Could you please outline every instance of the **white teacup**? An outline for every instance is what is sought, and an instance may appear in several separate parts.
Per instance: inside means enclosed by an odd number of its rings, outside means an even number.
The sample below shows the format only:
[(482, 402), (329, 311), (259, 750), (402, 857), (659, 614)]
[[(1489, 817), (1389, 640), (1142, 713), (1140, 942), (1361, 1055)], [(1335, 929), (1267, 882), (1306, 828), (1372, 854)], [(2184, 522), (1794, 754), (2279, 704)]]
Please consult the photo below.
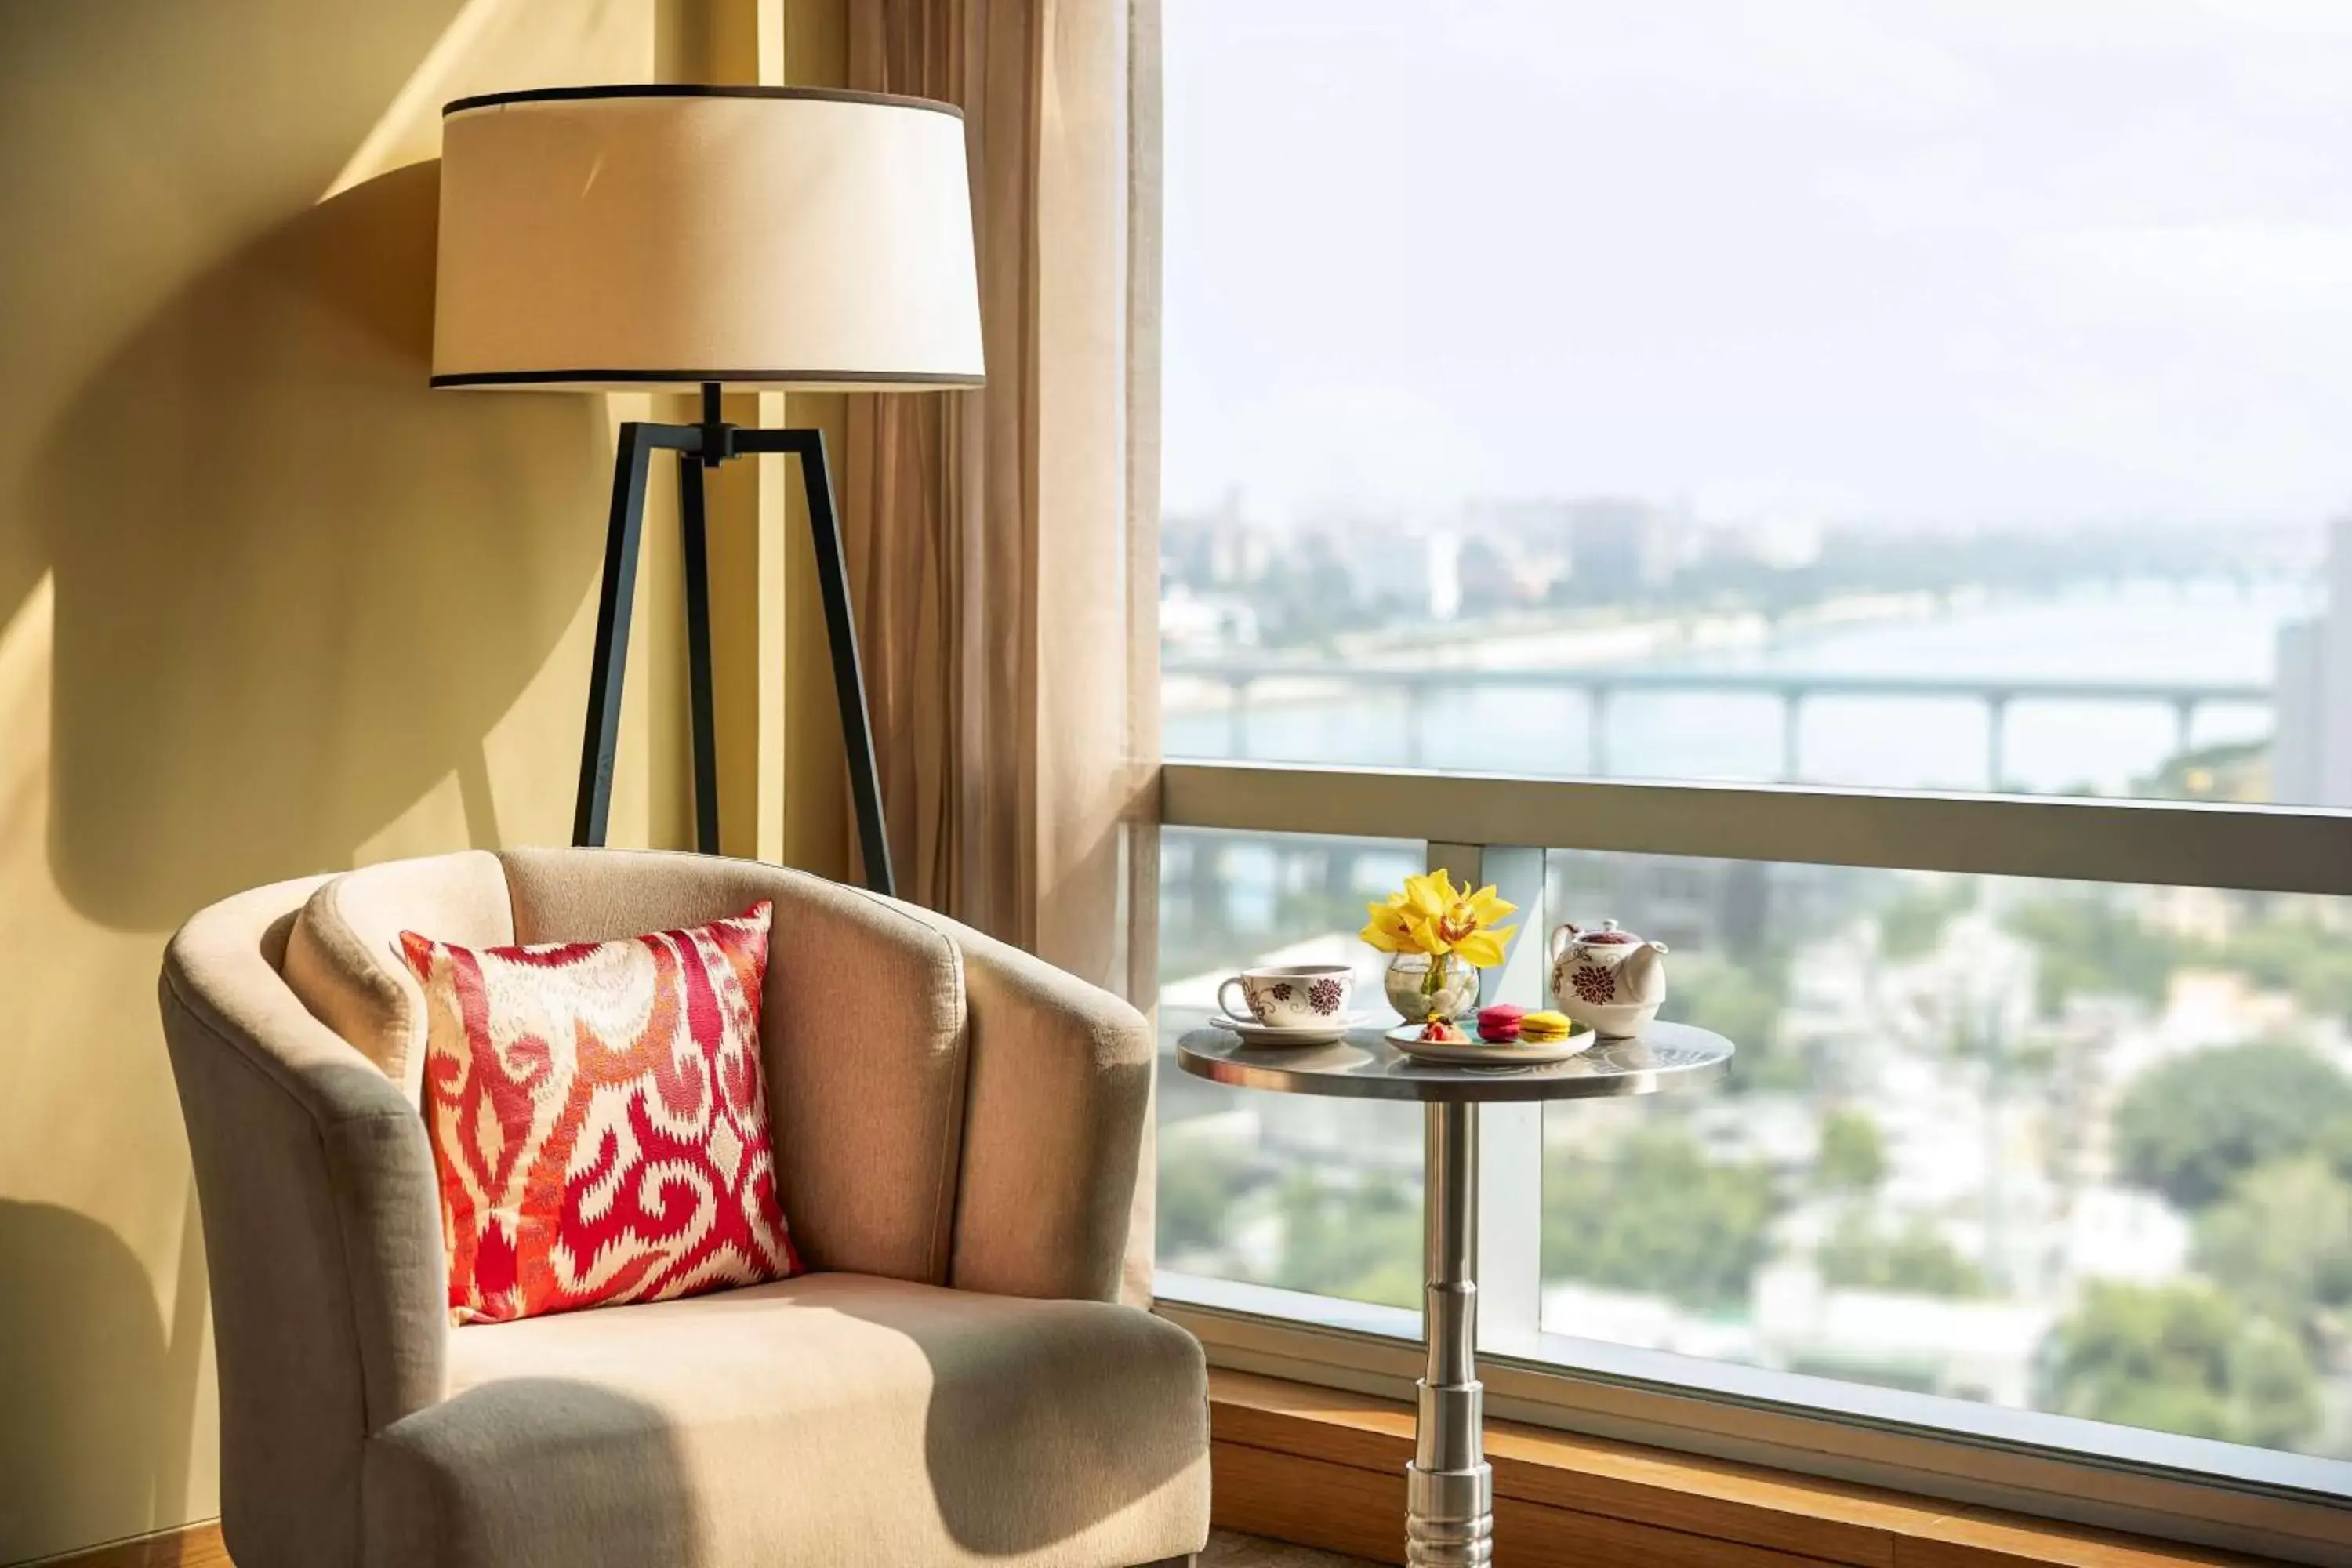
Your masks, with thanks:
[[(1221, 983), (1218, 993), (1219, 1006), (1231, 1017), (1272, 1027), (1299, 1027), (1333, 1024), (1346, 1016), (1354, 974), (1347, 964), (1325, 963), (1272, 966), (1249, 969)], [(1236, 1005), (1231, 997), (1237, 990), (1244, 1005)]]

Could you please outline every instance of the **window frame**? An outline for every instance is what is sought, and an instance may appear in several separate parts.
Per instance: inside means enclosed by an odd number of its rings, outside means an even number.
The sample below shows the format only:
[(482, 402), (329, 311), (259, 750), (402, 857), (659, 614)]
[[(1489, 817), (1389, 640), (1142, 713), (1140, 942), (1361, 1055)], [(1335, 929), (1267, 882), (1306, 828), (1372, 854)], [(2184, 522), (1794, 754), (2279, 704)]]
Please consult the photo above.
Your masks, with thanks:
[[(1624, 1347), (1544, 1332), (1538, 1320), (1540, 1107), (1490, 1110), (1482, 1143), (1480, 1356), (1496, 1416), (1940, 1498), (2295, 1560), (2339, 1562), (2352, 1529), (2352, 1464)], [(2352, 897), (2352, 813), (2317, 808), (1858, 790), (1783, 785), (1655, 783), (1273, 763), (1169, 761), (1160, 774), (1162, 826), (1421, 840), (1434, 863), (1498, 884), (1542, 926), (1543, 851), (1551, 848)], [(1215, 1365), (1408, 1399), (1420, 1364), (1418, 1314), (1174, 1274), (1163, 1280), (1158, 1310), (1199, 1336)], [(1522, 1001), (1540, 994), (1541, 942), (1525, 942), (1489, 983), (1494, 994)]]

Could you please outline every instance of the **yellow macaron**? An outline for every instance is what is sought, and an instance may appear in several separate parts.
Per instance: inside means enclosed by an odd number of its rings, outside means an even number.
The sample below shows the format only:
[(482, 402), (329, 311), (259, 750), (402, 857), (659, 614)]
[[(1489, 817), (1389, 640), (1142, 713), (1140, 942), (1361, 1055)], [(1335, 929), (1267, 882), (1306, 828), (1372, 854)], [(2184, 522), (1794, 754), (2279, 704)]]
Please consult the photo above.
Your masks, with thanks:
[(1525, 1014), (1520, 1020), (1520, 1037), (1523, 1041), (1534, 1043), (1548, 1043), (1564, 1039), (1574, 1031), (1575, 1026), (1570, 1018), (1557, 1011), (1542, 1010)]

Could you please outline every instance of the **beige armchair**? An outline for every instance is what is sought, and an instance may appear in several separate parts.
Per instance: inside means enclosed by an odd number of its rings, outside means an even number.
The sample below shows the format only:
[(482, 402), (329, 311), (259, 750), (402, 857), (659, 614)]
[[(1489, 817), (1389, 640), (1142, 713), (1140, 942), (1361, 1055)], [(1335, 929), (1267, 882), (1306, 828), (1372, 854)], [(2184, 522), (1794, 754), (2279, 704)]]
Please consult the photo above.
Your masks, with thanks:
[[(257, 889), (198, 913), (170, 944), (161, 998), (200, 1193), (217, 1331), (225, 1538), (240, 1568), (582, 1568), (585, 1565), (973, 1564), (1103, 1568), (1182, 1559), (1203, 1545), (1208, 1525), (1207, 1386), (1199, 1346), (1171, 1324), (1116, 1302), (1147, 1105), (1151, 1039), (1132, 1008), (1025, 955), (920, 910), (770, 866), (675, 854), (543, 849), (455, 855)], [(423, 1000), (389, 946), (403, 927), (472, 945), (611, 938), (733, 914), (761, 897), (776, 904), (762, 1034), (780, 1193), (807, 1276), (689, 1300), (452, 1329), (432, 1154), (417, 1103)]]

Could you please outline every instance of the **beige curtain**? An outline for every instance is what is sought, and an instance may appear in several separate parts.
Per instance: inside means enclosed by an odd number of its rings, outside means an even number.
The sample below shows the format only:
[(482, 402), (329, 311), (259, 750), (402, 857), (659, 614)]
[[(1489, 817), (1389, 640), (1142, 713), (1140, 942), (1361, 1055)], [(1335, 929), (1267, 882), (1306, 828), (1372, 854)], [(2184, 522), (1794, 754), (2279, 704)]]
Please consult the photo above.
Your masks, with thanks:
[[(900, 891), (1149, 1006), (1156, 944), (1158, 781), (1159, 0), (856, 0), (848, 8), (850, 86), (946, 100), (966, 110), (988, 384), (972, 394), (849, 398), (843, 517)], [(1149, 1301), (1153, 1227), (1152, 1143), (1148, 1136), (1131, 1226), (1126, 1298)]]
[(1081, 976), (1142, 999), (1150, 972), (1157, 809), (1158, 172), (1157, 0), (857, 0), (847, 8), (849, 86), (951, 100), (966, 110), (989, 384), (974, 394), (849, 398), (843, 519), (901, 893), (1032, 950)]

